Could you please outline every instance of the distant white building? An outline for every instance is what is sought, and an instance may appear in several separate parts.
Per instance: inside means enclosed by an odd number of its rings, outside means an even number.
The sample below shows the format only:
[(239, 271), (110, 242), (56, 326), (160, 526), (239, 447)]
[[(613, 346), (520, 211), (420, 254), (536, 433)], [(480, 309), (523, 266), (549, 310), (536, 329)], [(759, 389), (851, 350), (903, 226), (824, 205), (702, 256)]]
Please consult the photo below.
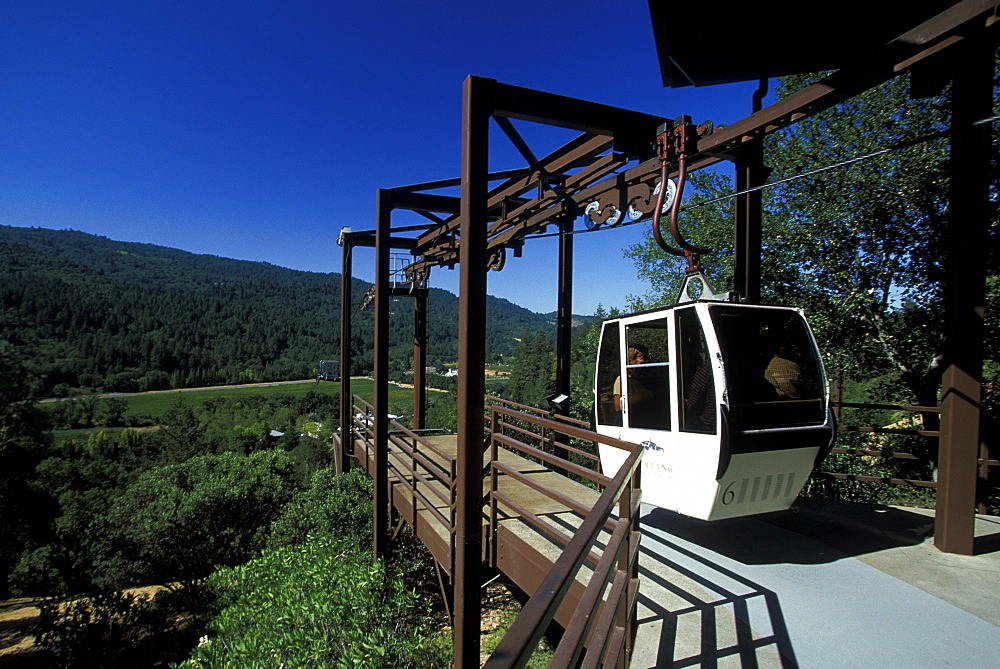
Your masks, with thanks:
[(443, 375), (446, 377), (457, 377), (459, 374), (458, 369), (449, 368), (445, 374)]

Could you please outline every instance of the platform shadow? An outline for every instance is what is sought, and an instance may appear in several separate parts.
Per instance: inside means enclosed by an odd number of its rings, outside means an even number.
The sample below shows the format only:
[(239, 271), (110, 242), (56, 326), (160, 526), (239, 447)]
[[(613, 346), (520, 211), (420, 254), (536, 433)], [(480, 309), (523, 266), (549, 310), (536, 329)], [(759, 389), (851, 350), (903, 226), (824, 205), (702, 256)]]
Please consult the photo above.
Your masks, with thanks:
[(752, 668), (763, 667), (794, 668), (798, 665), (777, 594), (770, 590), (658, 534), (655, 538), (644, 536), (640, 556), (640, 579), (644, 584), (639, 593), (639, 636), (632, 666), (665, 667), (715, 667), (720, 665)]
[(675, 536), (745, 564), (819, 564), (902, 546), (914, 546), (929, 540), (933, 536), (934, 518), (917, 513), (887, 506), (824, 500), (800, 499), (797, 512), (791, 510), (749, 517), (706, 522), (661, 509), (653, 509), (643, 519), (642, 523), (651, 523)]

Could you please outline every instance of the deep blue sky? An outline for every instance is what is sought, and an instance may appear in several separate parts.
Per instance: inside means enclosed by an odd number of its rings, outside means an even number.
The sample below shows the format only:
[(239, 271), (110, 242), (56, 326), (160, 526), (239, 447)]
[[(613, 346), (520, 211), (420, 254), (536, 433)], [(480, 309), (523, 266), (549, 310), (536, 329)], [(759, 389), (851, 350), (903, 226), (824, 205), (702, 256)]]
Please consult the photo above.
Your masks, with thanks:
[[(97, 0), (93, 2), (37, 1), (0, 3), (0, 224), (82, 230), (117, 240), (141, 242), (319, 272), (340, 271), (339, 228), (372, 229), (376, 189), (459, 176), (462, 83), (468, 74), (670, 117), (688, 113), (698, 122), (730, 123), (749, 114), (753, 83), (698, 89), (667, 90), (661, 86), (646, 0), (495, 2), (407, 2), (386, 0), (307, 2)], [(598, 303), (620, 307), (644, 289), (620, 249), (642, 239), (645, 225), (577, 236), (574, 313), (592, 314)], [(542, 313), (555, 309), (555, 239), (529, 242), (522, 259), (511, 259), (502, 273), (490, 273), (490, 293)], [(457, 293), (457, 271), (438, 270), (431, 284)], [(539, 156), (571, 136), (531, 136)], [(357, 254), (354, 275), (372, 280), (372, 255)], [(499, 148), (493, 170), (522, 166), (503, 159), (510, 151)]]

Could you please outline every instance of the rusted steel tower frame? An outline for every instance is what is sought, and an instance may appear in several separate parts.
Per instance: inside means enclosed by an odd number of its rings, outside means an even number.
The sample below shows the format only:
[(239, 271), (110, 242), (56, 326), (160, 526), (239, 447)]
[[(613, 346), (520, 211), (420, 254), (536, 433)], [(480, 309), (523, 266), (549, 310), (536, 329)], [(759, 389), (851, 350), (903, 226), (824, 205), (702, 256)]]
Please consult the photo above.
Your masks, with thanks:
[[(734, 216), (734, 290), (744, 297), (749, 303), (759, 303), (761, 294), (762, 214), (762, 193), (758, 190), (739, 195), (735, 199)], [(763, 163), (763, 155), (761, 139), (749, 143), (737, 151), (734, 162), (736, 191), (743, 191), (760, 185), (765, 181), (766, 170)]]
[[(340, 356), (341, 372), (340, 424), (341, 442), (341, 451), (335, 454), (335, 465), (338, 473), (349, 468), (350, 438), (353, 416), (350, 372), (352, 360), (350, 349), (352, 318), (353, 251), (355, 247), (376, 247), (376, 231), (351, 231), (345, 228), (341, 233), (339, 241), (342, 251), (340, 334), (341, 348)], [(414, 357), (422, 361), (426, 360), (426, 290), (408, 290), (402, 293), (414, 299)], [(426, 378), (422, 364), (415, 372), (414, 385), (414, 427), (421, 428), (425, 422), (426, 406)], [(379, 190), (377, 207), (382, 206), (388, 217), (392, 210), (399, 207), (400, 196), (391, 190)], [(389, 237), (387, 251), (393, 249), (412, 250), (413, 239), (402, 237)], [(385, 260), (385, 271), (388, 279), (388, 255)], [(408, 200), (418, 196), (404, 194)], [(387, 217), (386, 229), (391, 231)], [(376, 249), (377, 264), (380, 258)], [(422, 230), (426, 226), (416, 226)]]
[(461, 177), (460, 271), (459, 292), (457, 506), (456, 510), (454, 586), (454, 665), (462, 669), (479, 665), (483, 538), (482, 518), (485, 337), (486, 312), (488, 153), (489, 121), (493, 112), (489, 80), (468, 77), (463, 86)]
[[(587, 169), (606, 175), (619, 164), (613, 154), (600, 155), (613, 145), (604, 136), (616, 137), (613, 128), (623, 128), (635, 146), (637, 137), (653, 138), (655, 125), (646, 127), (654, 117), (507, 85), (471, 76), (464, 87), (461, 211), (416, 239), (412, 248), (424, 266), (461, 264), (460, 294), (459, 399), (459, 522), (456, 555), (456, 666), (471, 666), (478, 658), (479, 579), (481, 571), (481, 461), (485, 349), (481, 338), (472, 341), (485, 325), (485, 273), (490, 251), (521, 242), (526, 234), (537, 231), (554, 217), (545, 210), (561, 200), (539, 187), (539, 198), (514, 202), (512, 215), (494, 213), (509, 197), (519, 192), (515, 176), (504, 186), (488, 190), (488, 121), (491, 116), (516, 118), (580, 130), (586, 133), (550, 156), (555, 172), (591, 161)], [(896, 75), (923, 60), (936, 58), (953, 44), (941, 41), (956, 24), (948, 17), (921, 27), (920, 40), (894, 46), (879, 57), (868, 60), (863, 69), (838, 71), (818, 83), (699, 141), (697, 154), (691, 161), (690, 172), (737, 156), (742, 182), (750, 186), (763, 180), (761, 168), (750, 147), (763, 136), (830, 107)], [(575, 201), (627, 202), (636, 187), (656, 181), (657, 161), (653, 158), (600, 183), (582, 180), (571, 195)], [(743, 290), (751, 296), (759, 282), (759, 256), (754, 260), (753, 222), (745, 226), (744, 241), (738, 241), (738, 263), (743, 262)], [(747, 201), (743, 218), (759, 217), (759, 205)]]
[[(637, 136), (647, 139), (662, 119), (644, 114), (498, 83), (494, 80), (471, 76), (464, 82), (463, 103), (461, 196), (459, 262), (460, 268), (459, 318), (458, 452), (454, 618), (455, 640), (454, 662), (456, 667), (478, 667), (483, 545), (482, 510), (485, 366), (486, 270), (489, 256), (488, 219), (489, 191), (488, 158), (489, 123), (490, 117), (516, 118), (610, 136), (626, 143)], [(561, 287), (561, 319), (565, 322), (564, 331), (569, 332), (571, 288), (570, 246), (564, 246), (563, 273), (566, 285)]]
[(574, 220), (573, 212), (566, 212), (560, 222), (559, 252), (558, 275), (557, 322), (557, 367), (556, 376), (558, 392), (570, 395), (570, 356), (572, 340), (573, 259), (573, 237), (572, 233)]
[[(758, 190), (747, 191), (763, 184), (769, 171), (763, 164), (763, 139), (759, 137), (748, 142), (733, 154), (736, 191), (743, 193), (734, 199), (734, 289), (750, 303), (759, 303), (761, 290), (762, 220), (762, 192)], [(760, 112), (763, 97), (767, 89), (767, 81), (763, 80), (753, 97), (752, 113)]]
[(352, 361), (350, 344), (352, 328), (352, 319), (353, 251), (355, 247), (374, 247), (375, 242), (373, 231), (351, 231), (346, 228), (341, 231), (339, 242), (342, 248), (341, 304), (340, 325), (340, 367), (341, 371), (340, 424), (341, 446), (340, 453), (335, 455), (335, 464), (337, 473), (350, 469), (350, 456), (353, 447), (352, 440), (353, 407), (350, 375)]
[[(390, 272), (391, 252), (395, 249), (412, 251), (414, 239), (407, 237), (392, 237), (391, 213), (398, 208), (414, 208), (414, 200), (420, 200), (421, 196), (389, 189), (379, 189), (377, 193), (376, 212), (376, 227), (374, 238), (376, 271), (375, 275), (374, 372), (373, 431), (374, 435), (373, 518), (374, 555), (377, 559), (388, 554), (390, 539), (390, 486), (388, 468), (389, 331), (390, 299), (394, 294), (410, 295), (419, 302), (426, 300), (426, 291), (422, 288), (419, 293), (412, 289), (395, 292)], [(426, 347), (426, 326), (414, 334), (424, 339), (418, 347), (423, 351)], [(397, 228), (397, 232), (424, 230), (426, 225), (407, 228)], [(423, 422), (424, 406), (420, 407), (413, 420)], [(415, 398), (425, 396), (426, 388), (414, 392)], [(417, 313), (425, 312), (425, 307), (414, 307)], [(425, 376), (421, 373), (419, 381), (423, 383)]]
[(352, 422), (351, 417), (353, 412), (351, 397), (351, 355), (350, 344), (351, 332), (353, 265), (353, 243), (350, 235), (342, 232), (340, 239), (342, 247), (340, 324), (340, 368), (341, 374), (340, 385), (340, 446), (334, 456), (336, 474), (350, 470), (350, 454), (353, 450)]
[(374, 313), (374, 349), (373, 356), (374, 396), (373, 400), (374, 416), (373, 426), (374, 430), (373, 522), (374, 558), (382, 558), (388, 554), (390, 538), (390, 523), (391, 491), (388, 472), (388, 365), (389, 339), (389, 313), (391, 290), (390, 276), (391, 238), (391, 218), (392, 206), (390, 192), (381, 188), (377, 193), (375, 242), (376, 258)]
[[(557, 329), (556, 344), (556, 393), (561, 394), (567, 398), (571, 397), (571, 379), (573, 316), (572, 311), (573, 289), (573, 227), (576, 211), (568, 211), (563, 213), (559, 226), (561, 234), (559, 238), (558, 267)], [(569, 443), (565, 435), (558, 435), (554, 453), (561, 458), (568, 458), (568, 452), (561, 444)], [(571, 413), (568, 399), (567, 399), (555, 406), (556, 413), (567, 416)]]
[(992, 147), (990, 123), (973, 124), (992, 115), (995, 46), (987, 44), (961, 49), (956, 56), (952, 86), (952, 117), (949, 188), (947, 275), (949, 279), (945, 295), (945, 369), (942, 380), (939, 480), (934, 543), (941, 551), (970, 555), (974, 553), (975, 510), (983, 488), (977, 460), (982, 456), (988, 460), (988, 453), (980, 453), (981, 408), (986, 276), (989, 185)]

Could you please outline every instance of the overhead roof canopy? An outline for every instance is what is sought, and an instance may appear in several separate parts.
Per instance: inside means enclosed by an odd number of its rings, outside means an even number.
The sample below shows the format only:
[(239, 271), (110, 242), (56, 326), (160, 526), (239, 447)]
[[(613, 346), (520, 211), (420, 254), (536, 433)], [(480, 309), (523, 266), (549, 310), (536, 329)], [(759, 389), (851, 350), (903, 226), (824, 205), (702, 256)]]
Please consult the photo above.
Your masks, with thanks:
[(809, 6), (775, 2), (749, 2), (699, 5), (661, 0), (648, 0), (663, 84), (668, 87), (699, 86), (750, 80), (799, 73), (838, 69), (863, 61), (867, 54), (881, 49), (905, 33), (947, 10), (977, 14), (996, 6), (995, 0), (846, 0)]

